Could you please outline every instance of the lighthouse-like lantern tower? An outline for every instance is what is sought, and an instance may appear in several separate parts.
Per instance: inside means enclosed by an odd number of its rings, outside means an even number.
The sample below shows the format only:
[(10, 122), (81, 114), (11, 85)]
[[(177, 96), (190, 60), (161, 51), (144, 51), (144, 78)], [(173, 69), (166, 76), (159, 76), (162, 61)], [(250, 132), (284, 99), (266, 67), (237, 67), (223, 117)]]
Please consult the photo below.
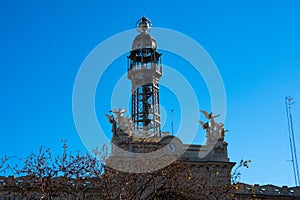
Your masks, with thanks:
[(140, 136), (155, 137), (160, 137), (161, 133), (160, 111), (159, 100), (159, 87), (158, 82), (162, 75), (162, 70), (160, 57), (162, 56), (157, 51), (157, 44), (154, 38), (149, 35), (152, 27), (151, 21), (143, 16), (136, 24), (136, 28), (139, 33), (135, 38), (132, 45), (132, 51), (130, 51), (128, 69), (128, 79), (130, 79), (132, 84), (131, 116), (133, 124), (133, 128)]

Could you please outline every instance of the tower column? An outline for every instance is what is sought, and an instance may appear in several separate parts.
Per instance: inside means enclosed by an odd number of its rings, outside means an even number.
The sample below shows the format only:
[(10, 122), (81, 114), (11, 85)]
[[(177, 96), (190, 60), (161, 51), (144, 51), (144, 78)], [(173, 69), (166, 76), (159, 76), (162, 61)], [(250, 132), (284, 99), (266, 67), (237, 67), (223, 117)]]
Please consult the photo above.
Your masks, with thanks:
[(156, 51), (157, 47), (156, 40), (149, 35), (152, 25), (150, 20), (144, 17), (135, 24), (137, 29), (140, 34), (135, 37), (132, 46), (132, 50), (128, 57), (129, 61), (128, 72), (128, 79), (130, 79), (132, 83), (131, 115), (135, 131), (142, 136), (150, 136), (159, 137), (161, 130), (159, 96), (159, 87), (158, 82), (162, 75), (162, 69), (160, 59), (161, 55)]

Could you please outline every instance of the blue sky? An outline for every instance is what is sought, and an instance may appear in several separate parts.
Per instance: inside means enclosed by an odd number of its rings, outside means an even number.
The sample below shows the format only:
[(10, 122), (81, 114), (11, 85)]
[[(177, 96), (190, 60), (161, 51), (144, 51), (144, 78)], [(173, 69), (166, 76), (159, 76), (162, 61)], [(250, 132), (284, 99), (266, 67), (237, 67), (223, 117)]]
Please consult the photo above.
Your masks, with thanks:
[[(251, 168), (242, 172), (242, 182), (251, 183), (285, 185), (294, 185), (290, 156), (284, 100), (285, 96), (292, 96), (296, 102), (293, 106), (293, 113), (296, 142), (300, 142), (300, 99), (299, 88), (300, 66), (300, 30), (299, 26), (300, 18), (299, 12), (300, 4), (297, 0), (279, 1), (268, 0), (224, 1), (133, 1), (105, 2), (91, 0), (87, 2), (79, 1), (10, 1), (0, 2), (0, 42), (1, 46), (0, 63), (0, 87), (1, 135), (0, 156), (24, 156), (44, 145), (58, 152), (61, 145), (60, 139), (65, 138), (73, 151), (86, 151), (78, 135), (74, 124), (72, 112), (72, 93), (74, 81), (81, 64), (88, 54), (101, 42), (118, 33), (134, 28), (135, 23), (143, 13), (152, 20), (153, 26), (166, 28), (178, 31), (192, 38), (204, 47), (216, 64), (221, 74), (226, 89), (227, 105), (226, 128), (230, 130), (227, 136), (229, 155), (232, 161), (237, 162), (241, 159), (252, 159)], [(123, 55), (112, 64), (99, 84), (96, 96), (96, 107), (99, 123), (105, 124), (106, 120), (102, 115), (109, 107), (110, 94), (106, 95), (116, 80), (127, 71), (126, 55)], [(210, 110), (210, 97), (202, 77), (196, 78), (192, 70), (188, 70), (189, 63), (167, 52), (163, 52), (163, 62), (188, 77), (197, 92), (204, 109)], [(173, 96), (166, 88), (162, 88), (161, 103), (165, 105), (168, 113), (173, 106), (177, 107), (176, 101), (168, 102), (168, 97)], [(175, 111), (174, 120), (177, 129), (180, 111)], [(168, 118), (164, 130), (170, 130), (170, 118)], [(103, 125), (105, 131), (109, 132), (109, 125)], [(201, 143), (200, 136), (194, 143)]]

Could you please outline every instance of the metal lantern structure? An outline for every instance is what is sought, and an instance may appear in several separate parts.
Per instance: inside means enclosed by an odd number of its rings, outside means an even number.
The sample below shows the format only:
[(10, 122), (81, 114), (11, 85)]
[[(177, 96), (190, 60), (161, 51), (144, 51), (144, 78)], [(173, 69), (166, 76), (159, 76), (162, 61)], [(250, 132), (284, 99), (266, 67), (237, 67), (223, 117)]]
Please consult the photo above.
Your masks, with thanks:
[(132, 51), (130, 51), (128, 67), (128, 79), (131, 80), (132, 85), (131, 114), (133, 124), (133, 128), (138, 134), (146, 136), (160, 137), (161, 133), (160, 111), (159, 98), (159, 79), (162, 77), (161, 54), (157, 52), (157, 44), (154, 38), (150, 36), (149, 32), (151, 31), (152, 25), (150, 20), (144, 17), (136, 22), (136, 28), (139, 33), (135, 38), (132, 45)]

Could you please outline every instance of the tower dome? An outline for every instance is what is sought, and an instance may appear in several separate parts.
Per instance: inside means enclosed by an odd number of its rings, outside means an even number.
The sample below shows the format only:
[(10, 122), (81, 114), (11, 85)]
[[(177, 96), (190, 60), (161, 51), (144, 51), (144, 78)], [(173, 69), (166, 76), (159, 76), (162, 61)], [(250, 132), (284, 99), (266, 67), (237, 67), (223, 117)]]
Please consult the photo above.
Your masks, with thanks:
[(136, 24), (136, 28), (139, 33), (140, 31), (140, 34), (136, 36), (132, 44), (132, 50), (147, 48), (151, 48), (154, 50), (156, 50), (157, 46), (157, 44), (154, 38), (149, 35), (149, 31), (150, 32), (152, 28), (152, 24), (150, 20), (145, 17), (143, 17), (137, 21)]

